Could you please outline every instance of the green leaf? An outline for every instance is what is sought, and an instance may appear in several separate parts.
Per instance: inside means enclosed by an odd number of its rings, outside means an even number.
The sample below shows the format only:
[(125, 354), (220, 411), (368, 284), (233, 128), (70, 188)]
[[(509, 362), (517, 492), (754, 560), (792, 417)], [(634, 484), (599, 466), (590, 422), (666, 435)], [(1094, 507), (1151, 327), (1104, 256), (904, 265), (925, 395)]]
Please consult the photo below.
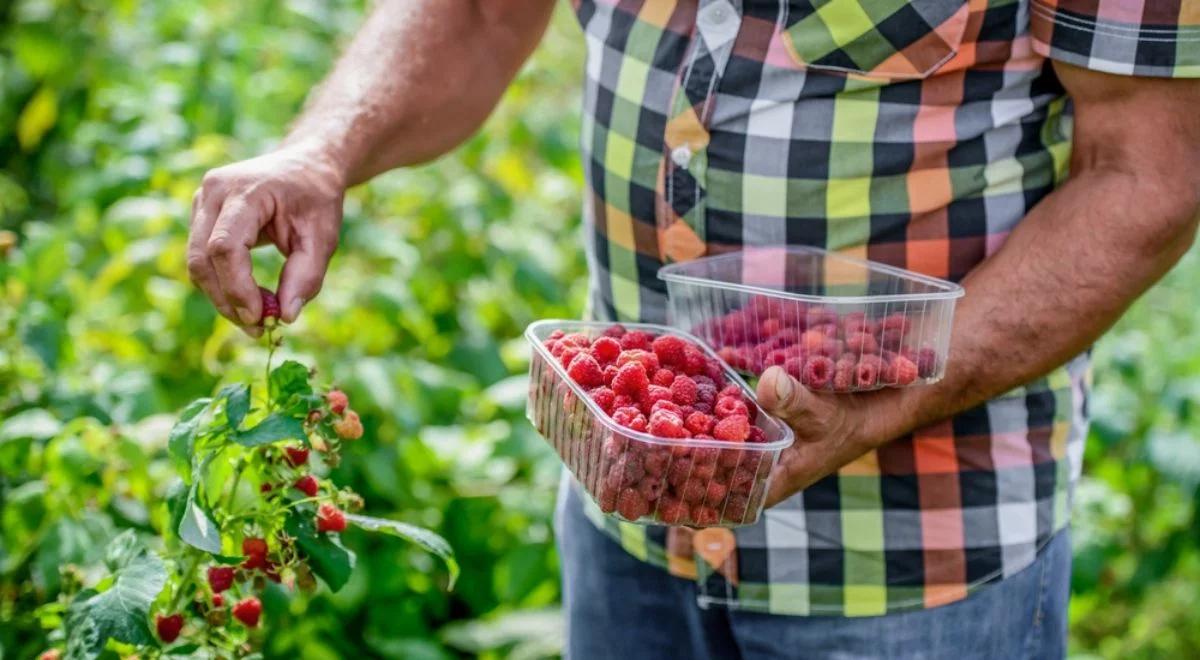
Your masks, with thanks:
[(340, 590), (349, 579), (355, 563), (355, 554), (341, 545), (337, 537), (329, 534), (317, 534), (311, 506), (293, 512), (286, 521), (285, 528), (288, 533), (295, 538), (298, 546), (309, 559), (314, 574), (323, 579), (333, 592)]
[(240, 383), (226, 386), (218, 394), (218, 398), (226, 400), (225, 411), (229, 426), (235, 430), (239, 428), (249, 410), (250, 402), (250, 388), (248, 384)]
[(194, 446), (200, 425), (204, 420), (202, 413), (207, 410), (213, 399), (208, 398), (201, 398), (190, 403), (181, 414), (179, 420), (171, 430), (168, 440), (168, 452), (178, 468), (186, 474), (187, 470), (190, 465)]
[(309, 369), (297, 361), (288, 360), (273, 370), (270, 375), (270, 390), (272, 398), (278, 404), (284, 404), (294, 395), (306, 395), (311, 393), (312, 389), (309, 380)]
[(284, 440), (306, 440), (306, 435), (302, 420), (277, 413), (272, 413), (253, 428), (245, 431), (237, 431), (234, 436), (235, 442), (246, 447), (254, 447)]
[(110, 547), (109, 555), (120, 556), (125, 563), (114, 573), (112, 585), (101, 593), (85, 592), (70, 606), (67, 617), (68, 657), (79, 658), (95, 658), (110, 638), (127, 644), (146, 645), (156, 643), (148, 627), (149, 609), (165, 585), (167, 578), (166, 567), (160, 558), (144, 548), (138, 550), (130, 547), (123, 535), (113, 542), (118, 548)]
[(196, 548), (212, 554), (219, 554), (221, 550), (221, 541), (220, 530), (197, 498), (198, 493), (199, 481), (195, 479), (188, 494), (185, 510), (178, 528), (179, 537), (186, 543)]
[(200, 645), (196, 643), (188, 643), (175, 646), (165, 650), (163, 655), (176, 656), (184, 656), (192, 654), (200, 649)]
[(452, 589), (459, 574), (459, 567), (450, 544), (441, 536), (429, 530), (402, 522), (353, 514), (346, 514), (346, 520), (367, 531), (380, 532), (403, 538), (419, 546), (441, 558), (445, 563), (449, 571), (449, 581), (448, 588)]
[(0, 423), (0, 444), (8, 441), (25, 438), (46, 439), (57, 435), (62, 427), (61, 422), (49, 412), (43, 409), (37, 408), (26, 410), (12, 416)]
[(56, 124), (58, 117), (58, 94), (51, 88), (43, 85), (25, 106), (17, 120), (17, 138), (22, 149), (27, 152), (32, 151), (41, 141), (44, 135)]

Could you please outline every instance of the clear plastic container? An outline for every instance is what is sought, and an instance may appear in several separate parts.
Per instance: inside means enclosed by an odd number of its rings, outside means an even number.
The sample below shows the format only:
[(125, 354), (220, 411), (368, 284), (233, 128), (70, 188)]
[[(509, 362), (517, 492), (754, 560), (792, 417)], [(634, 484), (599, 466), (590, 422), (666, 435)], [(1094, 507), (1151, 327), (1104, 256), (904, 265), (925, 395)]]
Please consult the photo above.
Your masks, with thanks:
[(664, 266), (658, 276), (667, 283), (670, 323), (701, 338), (739, 372), (756, 376), (772, 365), (781, 366), (812, 390), (850, 392), (934, 382), (942, 378), (949, 346), (954, 306), (965, 291), (955, 283), (810, 247), (756, 248)]
[[(621, 426), (600, 408), (567, 374), (566, 368), (546, 349), (544, 342), (555, 329), (597, 337), (613, 324), (550, 320), (532, 323), (524, 333), (532, 348), (527, 416), (605, 514), (642, 523), (708, 527), (717, 526), (732, 527), (754, 523), (760, 515), (773, 468), (782, 450), (794, 442), (791, 429), (759, 408), (748, 385), (730, 368), (723, 369), (726, 382), (738, 384), (750, 409), (753, 424), (763, 431), (764, 442), (733, 442), (718, 440), (661, 438)], [(663, 326), (647, 324), (622, 324), (629, 330), (642, 330), (655, 335), (675, 334), (697, 344), (709, 359), (717, 356), (695, 337)]]

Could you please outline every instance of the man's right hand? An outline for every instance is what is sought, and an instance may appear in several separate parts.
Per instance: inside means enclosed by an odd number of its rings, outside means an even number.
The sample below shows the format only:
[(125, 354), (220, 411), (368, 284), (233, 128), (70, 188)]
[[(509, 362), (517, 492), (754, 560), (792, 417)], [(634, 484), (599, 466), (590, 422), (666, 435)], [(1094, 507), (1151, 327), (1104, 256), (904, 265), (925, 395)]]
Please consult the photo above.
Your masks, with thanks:
[(261, 302), (258, 286), (253, 278), (250, 249), (272, 242), (286, 258), (277, 292), (281, 307), (281, 321), (292, 323), (303, 305), (319, 292), (330, 259), (337, 245), (342, 218), (342, 204), (345, 188), (344, 177), (330, 159), (300, 146), (286, 146), (264, 155), (208, 171), (194, 197), (187, 260), (191, 280), (207, 294), (219, 312), (253, 336), (260, 336)]

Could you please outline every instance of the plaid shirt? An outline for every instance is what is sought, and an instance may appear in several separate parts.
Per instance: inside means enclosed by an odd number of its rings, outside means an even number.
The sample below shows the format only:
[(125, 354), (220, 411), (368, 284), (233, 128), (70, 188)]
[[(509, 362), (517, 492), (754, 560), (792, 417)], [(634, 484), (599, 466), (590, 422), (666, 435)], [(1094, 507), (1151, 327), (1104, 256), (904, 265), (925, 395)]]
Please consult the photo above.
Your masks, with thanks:
[[(1070, 106), (1047, 58), (1107, 72), (1151, 76), (1200, 76), (1200, 0), (608, 0), (574, 0), (588, 47), (582, 144), (589, 191), (584, 213), (591, 282), (590, 315), (604, 319), (665, 321), (665, 288), (655, 275), (662, 264), (753, 245), (815, 245), (957, 281), (1001, 246), (1010, 230), (1065, 177), (1072, 132)], [(1083, 355), (1046, 377), (872, 452), (765, 513), (756, 526), (688, 532), (620, 523), (589, 511), (630, 553), (698, 582), (701, 603), (788, 614), (874, 615), (944, 605), (1028, 566), (1051, 537), (1068, 523), (1072, 486), (1078, 476), (1086, 427), (1087, 358)]]

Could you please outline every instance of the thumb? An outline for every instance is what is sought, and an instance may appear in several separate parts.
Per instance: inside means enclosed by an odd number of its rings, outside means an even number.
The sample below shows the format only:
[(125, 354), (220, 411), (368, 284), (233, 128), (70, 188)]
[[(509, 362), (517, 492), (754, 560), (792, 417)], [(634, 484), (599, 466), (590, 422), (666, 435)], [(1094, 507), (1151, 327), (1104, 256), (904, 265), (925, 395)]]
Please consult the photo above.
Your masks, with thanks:
[(332, 251), (311, 245), (305, 245), (288, 255), (281, 274), (278, 294), (282, 308), (282, 320), (288, 324), (295, 321), (303, 305), (314, 298), (321, 289)]
[(816, 396), (778, 366), (773, 366), (763, 373), (757, 386), (757, 398), (761, 406), (772, 414), (784, 420), (795, 429), (809, 425), (820, 403)]

